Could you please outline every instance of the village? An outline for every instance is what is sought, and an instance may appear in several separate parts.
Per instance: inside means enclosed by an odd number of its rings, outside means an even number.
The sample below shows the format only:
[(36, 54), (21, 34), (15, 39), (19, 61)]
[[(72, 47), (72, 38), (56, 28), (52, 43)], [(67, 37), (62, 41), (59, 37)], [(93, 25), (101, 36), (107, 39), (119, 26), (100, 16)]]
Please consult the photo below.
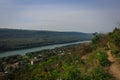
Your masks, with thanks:
[(48, 59), (53, 56), (59, 55), (57, 56), (70, 55), (71, 53), (69, 48), (72, 46), (67, 46), (65, 47), (57, 48), (50, 50), (45, 50), (36, 52), (26, 53), (26, 55), (22, 56), (21, 55), (17, 55), (6, 57), (1, 58), (0, 61), (0, 75), (5, 74), (7, 74), (16, 70), (18, 70), (23, 67), (27, 65), (33, 65), (39, 63)]

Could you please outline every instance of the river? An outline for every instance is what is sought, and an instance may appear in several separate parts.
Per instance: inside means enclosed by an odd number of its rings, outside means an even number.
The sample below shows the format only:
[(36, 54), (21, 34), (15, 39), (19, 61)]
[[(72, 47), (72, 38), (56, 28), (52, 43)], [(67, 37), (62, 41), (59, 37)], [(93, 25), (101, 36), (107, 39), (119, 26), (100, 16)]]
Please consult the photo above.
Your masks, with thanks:
[(75, 42), (62, 44), (57, 44), (45, 46), (41, 47), (37, 47), (33, 48), (23, 49), (11, 51), (1, 52), (0, 54), (0, 58), (3, 57), (11, 56), (14, 55), (18, 54), (21, 55), (25, 55), (27, 53), (31, 52), (40, 51), (46, 49), (53, 49), (57, 47), (61, 47), (69, 45), (82, 43), (91, 42), (89, 41), (82, 41), (78, 42)]

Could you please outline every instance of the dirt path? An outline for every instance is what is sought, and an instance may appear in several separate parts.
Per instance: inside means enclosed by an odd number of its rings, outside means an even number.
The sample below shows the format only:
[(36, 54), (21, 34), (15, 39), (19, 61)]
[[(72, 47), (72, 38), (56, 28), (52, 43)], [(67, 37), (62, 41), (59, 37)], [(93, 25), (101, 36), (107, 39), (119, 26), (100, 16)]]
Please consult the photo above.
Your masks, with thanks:
[(117, 79), (115, 80), (120, 80), (120, 65), (116, 58), (112, 55), (110, 49), (107, 53), (108, 57), (108, 60), (113, 63), (110, 65), (110, 73)]

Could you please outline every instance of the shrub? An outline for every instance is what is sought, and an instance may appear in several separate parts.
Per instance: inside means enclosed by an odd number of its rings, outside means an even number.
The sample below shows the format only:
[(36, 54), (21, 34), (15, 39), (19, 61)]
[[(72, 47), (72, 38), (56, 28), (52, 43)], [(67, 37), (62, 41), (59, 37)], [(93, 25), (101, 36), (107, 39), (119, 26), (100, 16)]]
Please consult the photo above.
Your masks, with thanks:
[(109, 62), (107, 54), (103, 52), (100, 52), (98, 56), (98, 59), (101, 66), (109, 66), (110, 64), (110, 62)]
[(112, 80), (112, 76), (108, 73), (101, 67), (96, 67), (98, 68), (95, 68), (92, 74), (92, 79), (90, 80)]

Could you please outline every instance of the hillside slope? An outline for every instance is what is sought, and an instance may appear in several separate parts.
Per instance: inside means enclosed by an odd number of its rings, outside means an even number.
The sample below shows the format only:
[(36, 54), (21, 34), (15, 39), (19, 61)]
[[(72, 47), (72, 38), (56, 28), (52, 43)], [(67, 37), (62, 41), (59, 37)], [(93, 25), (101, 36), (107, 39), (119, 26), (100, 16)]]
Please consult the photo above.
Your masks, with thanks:
[(60, 32), (50, 31), (46, 31), (30, 30), (25, 30), (9, 29), (0, 29), (0, 51), (4, 51), (18, 49), (33, 47), (43, 46), (53, 44), (64, 43), (68, 42), (72, 42), (86, 40), (91, 40), (93, 37), (93, 35), (88, 33), (74, 32)]
[[(115, 29), (114, 31), (105, 35), (101, 34), (95, 34), (95, 36), (90, 43), (84, 43), (66, 46), (49, 50), (46, 50), (29, 53), (23, 56), (19, 55), (9, 56), (11, 57), (5, 57), (0, 59), (0, 69), (1, 73), (0, 76), (0, 80), (44, 80), (120, 80), (120, 68), (119, 70), (120, 64), (120, 44), (119, 46), (120, 42), (119, 43), (120, 37), (119, 38), (120, 33), (120, 29)], [(117, 44), (116, 41), (116, 40), (118, 40)], [(112, 36), (115, 35), (117, 36)], [(7, 75), (6, 73), (7, 71)]]

